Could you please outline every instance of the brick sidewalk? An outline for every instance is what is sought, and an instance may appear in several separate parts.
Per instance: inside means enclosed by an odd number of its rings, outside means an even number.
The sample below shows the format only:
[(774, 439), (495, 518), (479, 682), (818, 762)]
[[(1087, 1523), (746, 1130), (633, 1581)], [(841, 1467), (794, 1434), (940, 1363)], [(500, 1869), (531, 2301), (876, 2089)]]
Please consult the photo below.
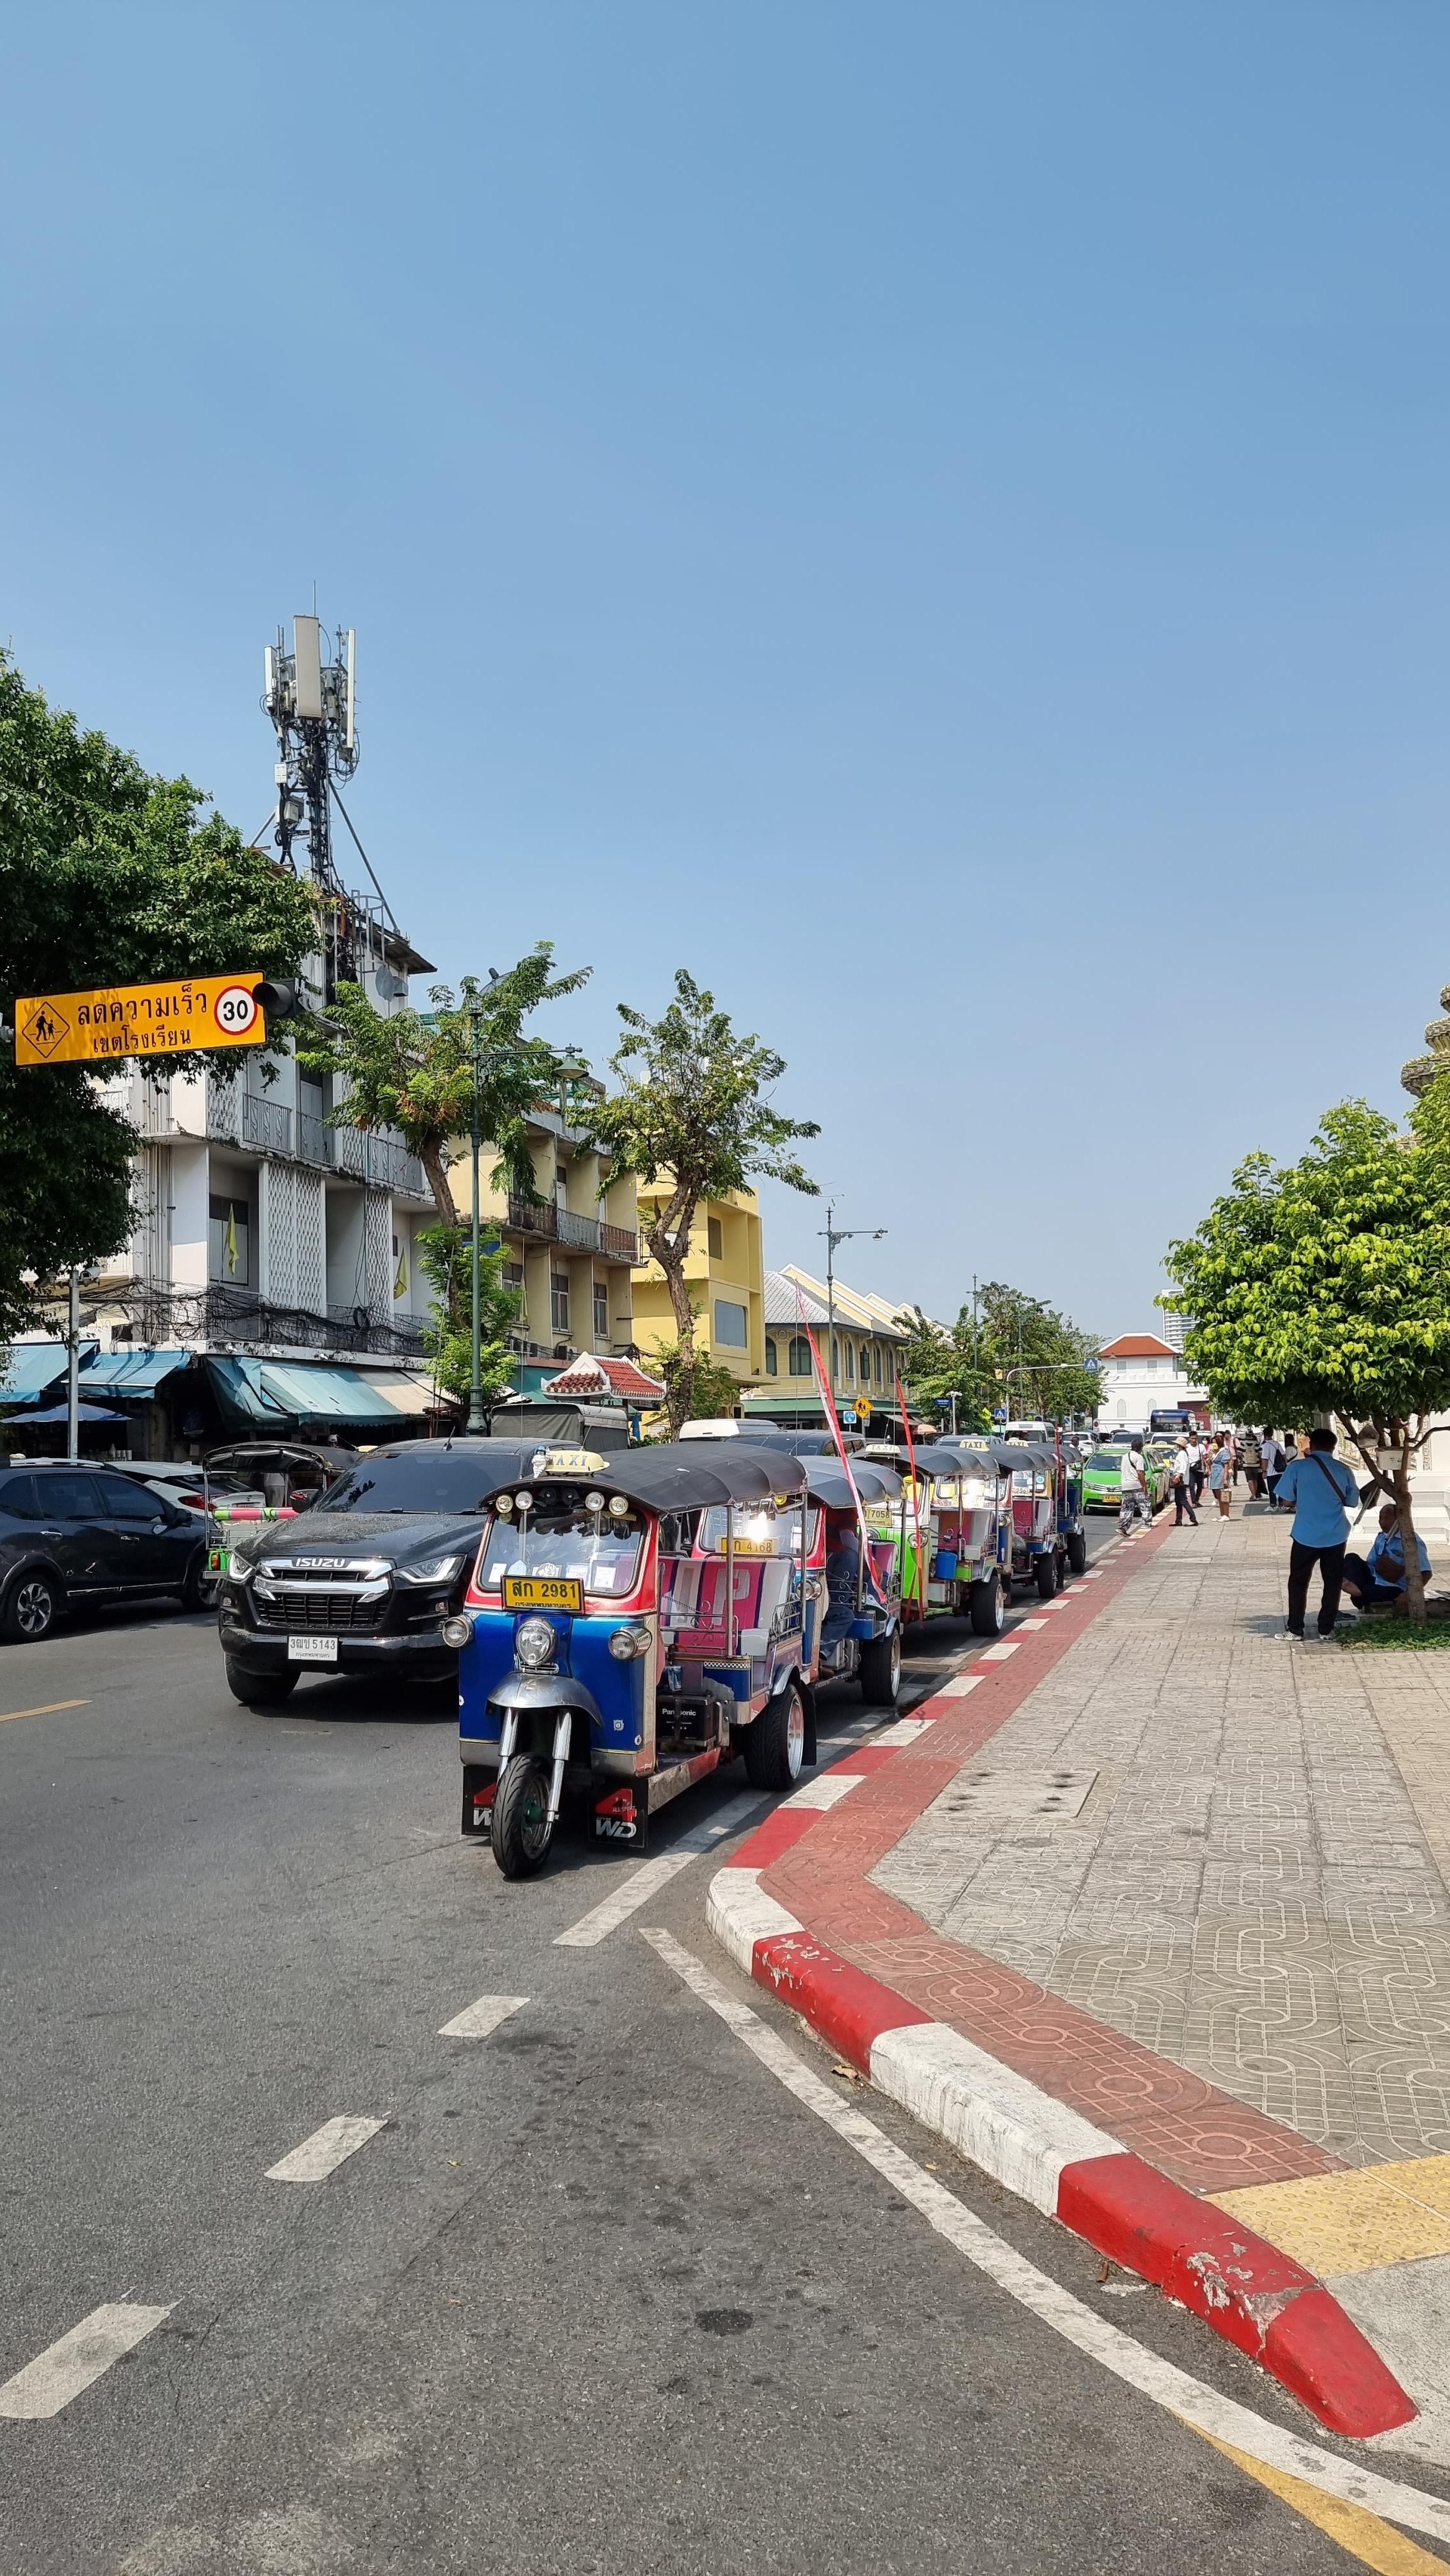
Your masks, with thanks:
[(1423, 2446), (1450, 2461), (1450, 1661), (1281, 1644), (1287, 1523), (1239, 1504), (1232, 1519), (1139, 1536), (1013, 1640), (1010, 1661), (977, 1664), (933, 1704), (935, 1723), (801, 1841), (761, 1850), (763, 1890), (841, 1955), (1325, 2277), (1426, 2408)]

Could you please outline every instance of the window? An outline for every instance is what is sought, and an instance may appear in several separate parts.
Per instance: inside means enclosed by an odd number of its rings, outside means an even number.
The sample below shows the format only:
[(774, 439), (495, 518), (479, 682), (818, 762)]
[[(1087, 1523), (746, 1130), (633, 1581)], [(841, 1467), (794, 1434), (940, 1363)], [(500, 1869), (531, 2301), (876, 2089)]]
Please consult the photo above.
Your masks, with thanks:
[(723, 1229), (721, 1220), (710, 1215), (707, 1219), (707, 1240), (709, 1257), (714, 1260), (723, 1260)]
[(231, 1285), (247, 1285), (250, 1280), (250, 1211), (246, 1200), (212, 1194), (209, 1199), (208, 1273), (209, 1279)]
[(742, 1305), (723, 1300), (716, 1300), (714, 1308), (714, 1339), (717, 1346), (734, 1349), (745, 1349), (748, 1344), (748, 1322), (747, 1309)]
[(847, 1382), (854, 1384), (856, 1372), (855, 1353), (855, 1346), (848, 1343), (844, 1346), (845, 1364), (845, 1374)]
[(873, 1352), (875, 1381), (878, 1387), (883, 1385), (883, 1357), (880, 1345), (876, 1345)]
[(809, 1340), (804, 1335), (791, 1338), (788, 1356), (788, 1374), (793, 1377), (812, 1377), (813, 1371)]
[(569, 1297), (569, 1279), (567, 1274), (551, 1272), (550, 1284), (551, 1298), (551, 1323), (554, 1331), (567, 1333), (570, 1328)]
[(85, 1521), (98, 1517), (101, 1509), (100, 1498), (93, 1480), (84, 1474), (63, 1471), (36, 1477), (35, 1481), (41, 1507), (41, 1517), (46, 1520)]
[(596, 1342), (607, 1340), (609, 1333), (608, 1288), (606, 1283), (597, 1281), (593, 1283), (593, 1328)]
[(778, 1372), (777, 1344), (772, 1337), (767, 1336), (764, 1343), (764, 1360), (766, 1375), (775, 1376)]
[(501, 1278), (504, 1289), (510, 1293), (522, 1296), (525, 1289), (525, 1274), (524, 1265), (520, 1262), (506, 1260), (502, 1266)]
[(105, 1515), (111, 1519), (148, 1525), (163, 1514), (164, 1505), (161, 1497), (140, 1483), (125, 1477), (103, 1475), (98, 1479)]

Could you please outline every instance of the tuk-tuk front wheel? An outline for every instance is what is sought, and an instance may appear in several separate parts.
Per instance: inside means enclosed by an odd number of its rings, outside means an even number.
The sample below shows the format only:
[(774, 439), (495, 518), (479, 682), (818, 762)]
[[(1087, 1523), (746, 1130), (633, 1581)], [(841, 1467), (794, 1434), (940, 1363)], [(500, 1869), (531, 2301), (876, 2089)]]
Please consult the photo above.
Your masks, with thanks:
[(1069, 1533), (1067, 1544), (1067, 1558), (1069, 1569), (1073, 1575), (1080, 1575), (1087, 1570), (1088, 1554), (1085, 1532), (1079, 1529)]
[(491, 1845), (496, 1862), (507, 1878), (522, 1878), (535, 1873), (542, 1864), (550, 1837), (549, 1801), (550, 1769), (540, 1757), (517, 1754), (505, 1767), (492, 1808)]
[(889, 1636), (873, 1639), (862, 1647), (860, 1663), (861, 1697), (867, 1706), (894, 1707), (898, 1697), (901, 1674), (901, 1641), (899, 1631), (894, 1631)]
[(771, 1699), (759, 1717), (743, 1731), (747, 1775), (753, 1787), (776, 1792), (791, 1788), (800, 1776), (805, 1754), (806, 1722), (804, 1705), (798, 1685), (793, 1681)]
[(1005, 1623), (1005, 1601), (998, 1573), (995, 1568), (987, 1578), (974, 1581), (970, 1588), (970, 1619), (973, 1632), (978, 1635), (1000, 1636)]
[(1059, 1579), (1056, 1553), (1050, 1549), (1037, 1558), (1034, 1569), (1036, 1586), (1039, 1597), (1045, 1600), (1054, 1599), (1059, 1589)]

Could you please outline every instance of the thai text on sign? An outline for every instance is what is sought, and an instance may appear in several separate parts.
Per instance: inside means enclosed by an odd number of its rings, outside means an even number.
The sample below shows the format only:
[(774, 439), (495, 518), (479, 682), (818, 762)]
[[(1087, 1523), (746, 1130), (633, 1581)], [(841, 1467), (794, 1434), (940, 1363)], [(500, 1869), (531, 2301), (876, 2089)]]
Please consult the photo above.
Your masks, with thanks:
[(31, 1067), (178, 1053), (193, 1049), (265, 1044), (265, 1020), (254, 989), (261, 977), (244, 973), (177, 979), (148, 984), (21, 998), (15, 1007), (16, 1065)]

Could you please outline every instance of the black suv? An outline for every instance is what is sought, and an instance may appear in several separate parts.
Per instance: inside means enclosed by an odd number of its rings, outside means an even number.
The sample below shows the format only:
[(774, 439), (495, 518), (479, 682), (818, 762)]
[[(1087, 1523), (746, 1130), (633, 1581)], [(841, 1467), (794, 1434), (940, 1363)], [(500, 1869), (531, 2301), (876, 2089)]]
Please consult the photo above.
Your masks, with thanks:
[(273, 1521), (237, 1540), (219, 1596), (219, 1629), (230, 1690), (244, 1705), (263, 1707), (285, 1701), (306, 1669), (457, 1685), (458, 1653), (444, 1644), (440, 1625), (462, 1602), (477, 1552), (483, 1510), (497, 1488), (531, 1471), (536, 1451), (508, 1440), (468, 1439), (404, 1442), (367, 1455), (321, 1500), (290, 1521)]
[(34, 1461), (0, 1470), (0, 1627), (11, 1642), (38, 1642), (52, 1630), (68, 1603), (147, 1594), (175, 1594), (189, 1610), (203, 1606), (207, 1579), (205, 1530), (194, 1513), (169, 1502), (129, 1475), (99, 1466)]

